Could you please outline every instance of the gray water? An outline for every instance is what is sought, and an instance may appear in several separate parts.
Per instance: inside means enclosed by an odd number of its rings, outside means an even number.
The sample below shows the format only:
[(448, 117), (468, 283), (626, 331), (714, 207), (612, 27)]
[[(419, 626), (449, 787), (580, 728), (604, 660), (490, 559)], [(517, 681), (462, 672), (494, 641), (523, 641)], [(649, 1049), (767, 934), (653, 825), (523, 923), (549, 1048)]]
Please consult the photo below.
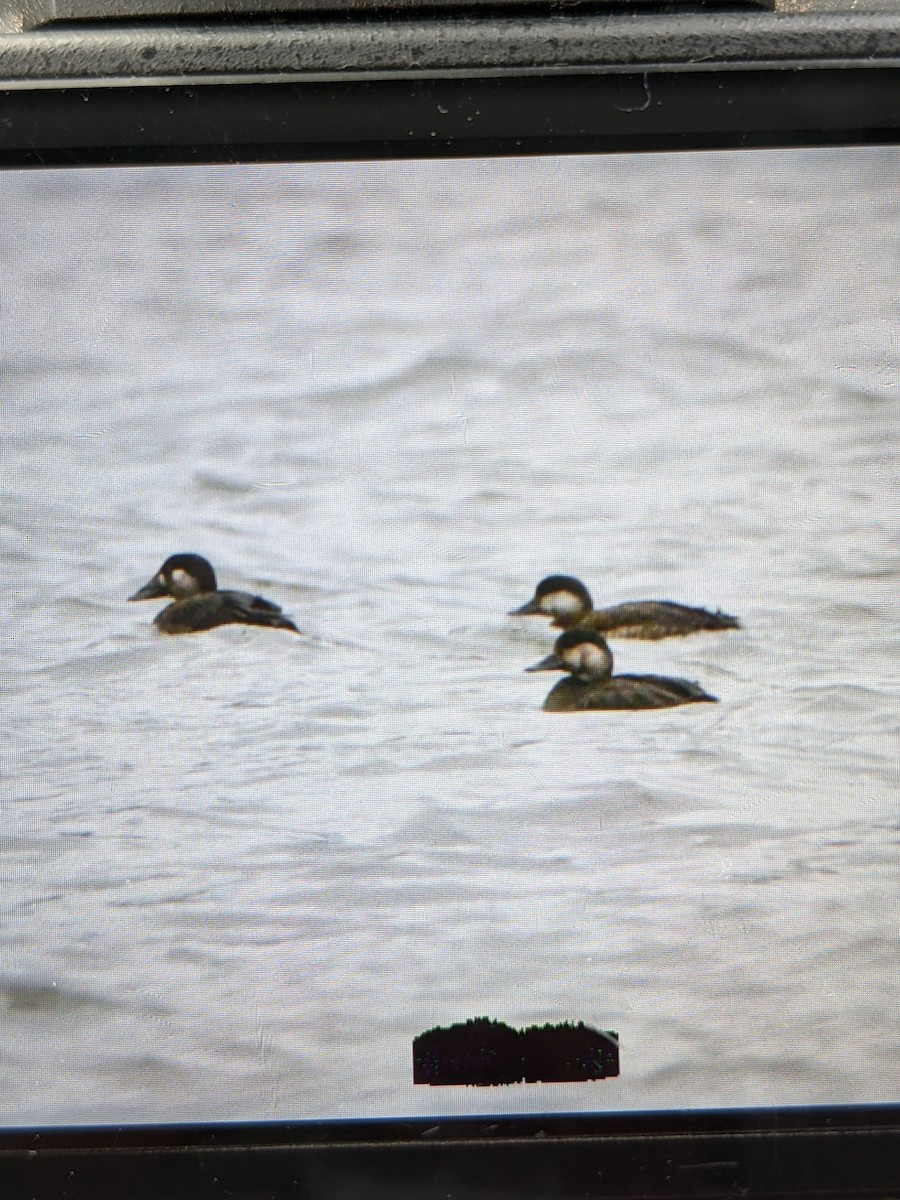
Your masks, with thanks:
[[(868, 149), (551, 160), (14, 173), (2, 175), (3, 608), (0, 989), (0, 1122), (258, 1119), (887, 1101), (897, 1098), (898, 879), (896, 490), (898, 150)], [(656, 712), (544, 714), (539, 707), (553, 676), (523, 674), (552, 644), (545, 622), (506, 617), (551, 570), (582, 576), (599, 602), (666, 597), (738, 613), (743, 630), (653, 643), (613, 642), (617, 668), (698, 679), (721, 703)], [(419, 1031), (484, 1014), (515, 1024), (578, 1019), (621, 1035), (622, 1077), (602, 1083), (461, 1090), (413, 1087), (411, 1041)], [(305, 635), (238, 627), (169, 640), (153, 632), (155, 605), (124, 602), (172, 552), (207, 554), (225, 586), (253, 589), (285, 606)]]

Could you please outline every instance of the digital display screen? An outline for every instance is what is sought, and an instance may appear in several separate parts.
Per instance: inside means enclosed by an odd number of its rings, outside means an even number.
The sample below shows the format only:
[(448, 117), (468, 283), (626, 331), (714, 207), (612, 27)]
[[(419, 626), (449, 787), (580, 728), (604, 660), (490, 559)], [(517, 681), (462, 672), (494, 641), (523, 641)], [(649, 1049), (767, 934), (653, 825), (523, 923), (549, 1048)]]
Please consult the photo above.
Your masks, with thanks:
[[(318, 1119), (876, 1103), (896, 1099), (900, 826), (896, 783), (896, 623), (897, 149), (871, 148), (440, 161), (8, 172), (1, 177), (2, 241), (4, 733), (0, 1124)], [(414, 1082), (414, 1041), (426, 1032), (482, 1018), (522, 1028), (581, 1023), (617, 1036), (618, 1075), (588, 1081), (445, 1087)]]

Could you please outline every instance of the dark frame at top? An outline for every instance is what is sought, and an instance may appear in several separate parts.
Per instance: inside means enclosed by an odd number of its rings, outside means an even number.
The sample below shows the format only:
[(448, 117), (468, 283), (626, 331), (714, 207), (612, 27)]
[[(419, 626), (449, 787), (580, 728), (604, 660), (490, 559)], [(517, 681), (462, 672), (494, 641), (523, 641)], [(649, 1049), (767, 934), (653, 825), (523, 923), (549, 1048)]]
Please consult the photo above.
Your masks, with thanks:
[(201, 163), (575, 153), (847, 144), (896, 144), (900, 125), (900, 2), (895, 12), (833, 13), (810, 11), (795, 15), (734, 10), (654, 11), (652, 4), (592, 11), (588, 5), (491, 14), (484, 4), (427, 16), (366, 10), (365, 0), (350, 14), (252, 22), (86, 23), (0, 37), (0, 165), (21, 166), (184, 162)]
[(565, 73), (432, 76), (214, 83), (18, 87), (0, 91), (0, 165), (8, 167), (386, 159), (757, 148), (787, 146), (896, 144), (900, 139), (900, 66), (859, 67), (672, 70), (663, 67), (613, 72), (575, 70)]

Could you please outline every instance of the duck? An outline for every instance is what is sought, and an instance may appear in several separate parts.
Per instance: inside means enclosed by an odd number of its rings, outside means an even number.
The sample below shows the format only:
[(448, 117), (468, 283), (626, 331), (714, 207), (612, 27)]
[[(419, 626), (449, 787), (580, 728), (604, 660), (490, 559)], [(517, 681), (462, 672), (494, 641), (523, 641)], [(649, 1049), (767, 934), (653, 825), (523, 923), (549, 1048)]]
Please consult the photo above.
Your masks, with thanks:
[(227, 624), (241, 624), (283, 629), (299, 633), (297, 626), (283, 614), (279, 606), (261, 597), (239, 591), (219, 590), (215, 573), (209, 561), (197, 554), (181, 553), (169, 556), (150, 581), (129, 598), (129, 602), (169, 597), (174, 600), (156, 616), (153, 623), (160, 633), (173, 635), (205, 631)]
[(552, 653), (537, 663), (524, 669), (529, 672), (555, 670), (567, 672), (569, 677), (557, 683), (544, 700), (543, 710), (550, 712), (572, 712), (590, 710), (658, 709), (700, 702), (717, 702), (717, 698), (707, 693), (699, 684), (679, 678), (651, 675), (613, 675), (613, 657), (603, 636), (594, 630), (577, 628), (565, 631), (556, 640)]
[(614, 637), (653, 640), (671, 636), (684, 636), (698, 631), (736, 629), (741, 628), (738, 619), (720, 611), (715, 612), (670, 601), (649, 601), (629, 602), (595, 610), (590, 593), (581, 581), (571, 576), (551, 575), (540, 581), (531, 600), (510, 612), (510, 616), (536, 615), (549, 616), (553, 627), (565, 630), (572, 628), (589, 628)]

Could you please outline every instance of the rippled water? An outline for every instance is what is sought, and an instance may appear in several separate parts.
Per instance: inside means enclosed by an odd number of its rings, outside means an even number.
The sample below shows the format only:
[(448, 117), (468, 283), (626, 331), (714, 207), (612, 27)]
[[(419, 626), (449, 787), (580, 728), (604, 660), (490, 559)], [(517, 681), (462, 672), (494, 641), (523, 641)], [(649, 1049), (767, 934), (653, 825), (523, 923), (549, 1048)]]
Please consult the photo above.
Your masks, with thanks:
[[(898, 866), (895, 529), (897, 150), (890, 149), (550, 160), (14, 173), (0, 177), (2, 217), (3, 596), (0, 1002), (0, 1121), (148, 1121), (880, 1101), (897, 1098)], [(661, 712), (549, 715), (539, 705), (553, 677), (523, 673), (551, 644), (545, 623), (505, 617), (550, 570), (582, 575), (600, 602), (665, 597), (739, 613), (743, 630), (657, 643), (614, 642), (618, 668), (699, 679), (722, 702)], [(481, 1014), (519, 1024), (574, 1018), (621, 1034), (622, 1078), (604, 1083), (455, 1091), (411, 1086), (411, 1039), (424, 1029)], [(231, 627), (179, 640), (153, 634), (154, 605), (124, 603), (170, 552), (206, 553), (224, 585), (256, 590), (284, 605), (305, 635)]]

